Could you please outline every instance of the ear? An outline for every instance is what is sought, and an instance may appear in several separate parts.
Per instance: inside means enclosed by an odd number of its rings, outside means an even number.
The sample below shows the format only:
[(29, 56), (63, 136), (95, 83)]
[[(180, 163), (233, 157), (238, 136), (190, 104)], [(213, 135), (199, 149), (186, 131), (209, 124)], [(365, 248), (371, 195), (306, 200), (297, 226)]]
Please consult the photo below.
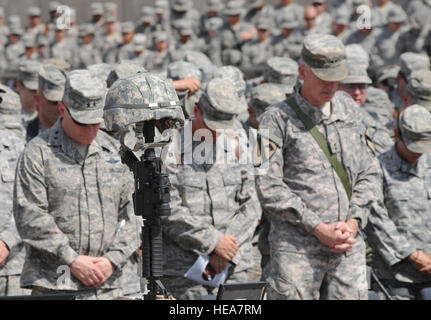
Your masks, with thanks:
[(67, 111), (66, 112), (66, 108), (62, 102), (59, 102), (58, 105), (58, 109), (61, 116), (62, 117), (64, 118), (65, 115)]
[(305, 69), (307, 69), (305, 65), (301, 64), (298, 69), (299, 73), (299, 76), (301, 80), (304, 80), (305, 79), (307, 70)]

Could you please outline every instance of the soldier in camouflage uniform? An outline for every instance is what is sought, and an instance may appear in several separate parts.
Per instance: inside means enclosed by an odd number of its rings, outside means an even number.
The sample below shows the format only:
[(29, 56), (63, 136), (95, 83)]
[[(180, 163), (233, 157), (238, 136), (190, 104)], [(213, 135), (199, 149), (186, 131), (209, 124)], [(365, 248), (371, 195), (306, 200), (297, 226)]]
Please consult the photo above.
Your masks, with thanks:
[[(270, 218), (271, 228), (269, 236), (271, 255), (269, 276), (268, 299), (367, 299), (365, 244), (357, 232), (367, 224), (368, 207), (374, 200), (373, 188), (380, 178), (378, 170), (370, 162), (371, 157), (361, 139), (359, 109), (349, 95), (337, 91), (338, 82), (346, 78), (347, 74), (344, 46), (339, 39), (329, 35), (310, 35), (304, 41), (302, 56), (303, 63), (299, 66), (299, 74), (304, 83), (301, 90), (296, 93), (286, 102), (282, 102), (267, 109), (260, 121), (259, 134), (269, 142), (269, 148), (263, 152), (269, 164), (267, 174), (258, 176), (256, 180), (260, 200), (263, 208)], [(299, 118), (290, 103), (298, 105), (302, 112), (310, 117), (329, 142), (329, 153), (336, 155), (347, 173), (348, 182), (343, 184), (324, 153)]]
[[(256, 262), (250, 254), (252, 237), (260, 217), (260, 208), (255, 191), (252, 164), (241, 164), (234, 155), (231, 164), (216, 162), (217, 152), (227, 153), (226, 147), (215, 148), (216, 141), (206, 141), (206, 146), (215, 152), (205, 153), (205, 159), (190, 158), (191, 162), (187, 160), (202, 142), (189, 141), (184, 128), (180, 132), (181, 141), (174, 145), (177, 163), (167, 163), (172, 185), (171, 194), (171, 203), (172, 213), (170, 217), (163, 218), (165, 263), (164, 268), (164, 284), (176, 299), (196, 299), (214, 292), (216, 288), (209, 288), (182, 277), (200, 255), (210, 255), (210, 263), (216, 275), (224, 270), (228, 262), (232, 263), (227, 280), (229, 282), (247, 282), (251, 280), (248, 271)], [(215, 137), (217, 129), (235, 129), (235, 118), (237, 113), (238, 95), (230, 81), (217, 78), (210, 82), (198, 104), (194, 108), (194, 119), (192, 123), (192, 132), (203, 129)], [(228, 144), (234, 142), (229, 139)]]
[(330, 34), (333, 28), (332, 27), (332, 17), (326, 9), (327, 7), (327, 0), (314, 0), (312, 4), (315, 9), (316, 7), (317, 13), (316, 24), (321, 33)]
[(74, 63), (75, 68), (81, 69), (86, 68), (91, 65), (96, 64), (102, 63), (102, 58), (99, 51), (96, 47), (94, 42), (95, 32), (94, 26), (91, 24), (84, 24), (79, 27), (79, 33), (80, 43), (77, 51), (75, 55), (77, 60)]
[(18, 73), (18, 77), (16, 81), (16, 85), (18, 92), (20, 96), (22, 108), (22, 120), (26, 127), (28, 122), (36, 117), (36, 102), (34, 99), (38, 86), (38, 75), (39, 71), (42, 66), (41, 62), (33, 61), (23, 61), (19, 66)]
[(42, 23), (41, 18), (41, 9), (38, 7), (30, 7), (27, 12), (28, 12), (29, 22), (29, 27), (25, 30), (26, 34), (30, 34), (35, 40), (40, 36), (45, 34), (46, 28), (44, 24)]
[[(13, 189), (16, 165), (19, 157), (24, 148), (24, 140), (16, 135), (12, 130), (0, 129), (0, 152), (1, 172), (2, 178), (0, 183), (2, 202), (0, 217), (0, 296), (17, 296), (29, 294), (28, 290), (20, 289), (20, 275), (24, 263), (25, 253), (24, 245), (17, 231), (13, 214)], [(3, 99), (5, 93), (0, 93)]]
[(132, 212), (131, 196), (133, 184), (131, 175), (126, 166), (122, 166), (118, 151), (119, 143), (98, 129), (103, 119), (103, 99), (105, 92), (105, 86), (83, 69), (68, 73), (63, 101), (59, 106), (61, 117), (53, 127), (31, 141), (27, 146), (18, 164), (14, 195), (14, 215), (18, 230), (26, 246), (27, 254), (21, 279), (21, 287), (32, 288), (32, 294), (71, 292), (75, 294), (77, 299), (112, 299), (121, 294), (121, 283), (122, 267), (134, 251), (138, 248), (135, 219)]
[(134, 50), (133, 41), (135, 34), (135, 27), (133, 22), (129, 21), (121, 24), (122, 39), (123, 37), (122, 43), (109, 49), (104, 56), (103, 59), (104, 62), (110, 64), (114, 64), (121, 61), (121, 60), (130, 59), (133, 55)]
[(36, 108), (38, 115), (35, 119), (31, 120), (27, 125), (26, 140), (28, 142), (41, 133), (52, 127), (57, 121), (60, 116), (58, 109), (58, 103), (62, 100), (64, 93), (64, 89), (66, 80), (64, 72), (54, 65), (46, 64), (40, 70), (38, 76), (38, 86), (37, 93), (35, 96), (36, 104)]
[(298, 29), (300, 25), (300, 21), (296, 19), (295, 14), (293, 10), (287, 10), (286, 13), (280, 21), (278, 25), (281, 29), (281, 34), (273, 38), (273, 52), (274, 56), (281, 57), (288, 57), (293, 59), (297, 61), (299, 60), (302, 47), (303, 37), (301, 33)]
[(203, 37), (206, 35), (208, 26), (207, 24), (209, 19), (214, 18), (218, 18), (222, 19), (221, 15), (223, 11), (224, 7), (224, 5), (223, 1), (219, 0), (207, 0), (206, 3), (206, 13), (202, 14), (199, 20), (199, 37)]
[(19, 95), (17, 93), (7, 86), (0, 84), (0, 93), (1, 97), (0, 108), (0, 129), (4, 129), (12, 132), (16, 135), (21, 138), (25, 138), (25, 129), (22, 122), (22, 108)]
[[(431, 115), (426, 109), (417, 104), (406, 109), (400, 116), (398, 127), (397, 141), (393, 148), (379, 157), (383, 172), (383, 179), (384, 202), (390, 217), (396, 225), (396, 230), (406, 238), (415, 252), (409, 256), (399, 257), (401, 262), (395, 264), (384, 256), (377, 255), (374, 259), (375, 267), (389, 292), (395, 299), (417, 299), (422, 288), (431, 286), (431, 260), (430, 249), (431, 241), (428, 227), (430, 223), (430, 207), (429, 193), (431, 162), (429, 155), (431, 151)], [(378, 242), (382, 242), (381, 237), (385, 238), (385, 234), (381, 232), (376, 235)]]
[(57, 24), (55, 30), (55, 37), (54, 41), (50, 44), (49, 49), (49, 57), (52, 58), (59, 59), (63, 60), (72, 65), (74, 61), (74, 52), (75, 52), (74, 48), (75, 44), (70, 42), (67, 38), (67, 30), (62, 27), (61, 25)]
[(274, 6), (275, 17), (276, 25), (278, 26), (283, 21), (285, 21), (285, 16), (286, 14), (290, 15), (291, 13), (289, 12), (293, 12), (293, 16), (294, 16), (293, 20), (300, 22), (301, 27), (304, 23), (304, 7), (296, 3), (292, 0), (280, 0), (278, 4)]
[(161, 31), (154, 34), (154, 48), (151, 50), (149, 52), (148, 60), (145, 68), (152, 71), (160, 71), (165, 70), (171, 61), (172, 57), (169, 48), (169, 40), (168, 35), (165, 31)]
[(414, 71), (411, 75), (407, 86), (406, 91), (403, 97), (404, 104), (408, 107), (414, 104), (419, 104), (431, 112), (431, 71), (424, 69), (426, 70), (420, 70)]
[(250, 1), (247, 1), (249, 10), (248, 11), (245, 15), (244, 18), (245, 21), (255, 25), (260, 17), (265, 17), (273, 21), (274, 17), (274, 14), (273, 7), (267, 4), (265, 0), (254, 0)]

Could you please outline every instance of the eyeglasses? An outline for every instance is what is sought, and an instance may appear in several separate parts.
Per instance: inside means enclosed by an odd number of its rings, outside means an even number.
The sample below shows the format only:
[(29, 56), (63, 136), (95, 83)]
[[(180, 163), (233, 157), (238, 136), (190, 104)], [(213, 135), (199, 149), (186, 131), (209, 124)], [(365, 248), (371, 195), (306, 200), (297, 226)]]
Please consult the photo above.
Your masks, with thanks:
[(73, 122), (77, 125), (81, 127), (85, 127), (91, 125), (89, 124), (84, 124), (79, 122), (74, 119), (70, 112), (68, 108), (65, 108), (69, 114)]

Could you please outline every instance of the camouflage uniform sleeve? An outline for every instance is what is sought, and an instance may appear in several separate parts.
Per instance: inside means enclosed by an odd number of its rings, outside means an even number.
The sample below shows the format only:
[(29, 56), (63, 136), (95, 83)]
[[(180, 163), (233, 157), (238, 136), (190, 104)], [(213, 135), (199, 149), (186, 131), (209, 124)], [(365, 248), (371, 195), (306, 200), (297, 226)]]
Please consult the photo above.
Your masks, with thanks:
[[(249, 168), (244, 168), (241, 173), (243, 181), (241, 190), (238, 195), (240, 206), (235, 218), (234, 222), (230, 225), (226, 231), (226, 233), (235, 237), (238, 242), (238, 247), (241, 247), (245, 243), (251, 240), (257, 227), (262, 212), (259, 201), (257, 196), (255, 182), (253, 177), (253, 173)], [(232, 261), (233, 263), (237, 264), (242, 258), (237, 254)]]
[(107, 258), (118, 268), (122, 268), (133, 253), (133, 252), (139, 248), (137, 233), (137, 220), (134, 215), (132, 198), (134, 183), (131, 173), (125, 167), (122, 177), (122, 189), (121, 196), (118, 219), (118, 229), (115, 237), (112, 243), (103, 256)]
[(313, 233), (315, 228), (322, 222), (319, 216), (314, 212), (308, 208), (301, 198), (294, 194), (283, 180), (284, 160), (283, 154), (284, 126), (282, 117), (276, 112), (266, 112), (263, 116), (260, 122), (259, 134), (265, 139), (269, 140), (270, 145), (273, 151), (265, 160), (262, 165), (268, 168), (267, 174), (257, 176), (256, 182), (258, 194), (263, 210), (267, 212), (273, 218), (282, 222), (286, 221), (292, 224), (302, 226), (306, 232)]
[(399, 233), (397, 228), (393, 221), (389, 217), (388, 212), (384, 204), (382, 179), (377, 182), (376, 192), (378, 199), (372, 204), (370, 212), (369, 221), (365, 230), (369, 243), (375, 251), (376, 250), (389, 266), (392, 266), (401, 261), (407, 257), (416, 250), (408, 240), (403, 235)]
[(166, 168), (168, 169), (171, 185), (171, 207), (172, 209), (171, 216), (163, 218), (163, 224), (166, 234), (185, 250), (189, 251), (193, 251), (208, 255), (212, 253), (224, 234), (216, 229), (213, 225), (207, 222), (207, 216), (203, 215), (192, 215), (190, 211), (182, 200), (178, 188), (179, 183), (176, 174), (178, 170), (175, 165), (170, 165)]
[(54, 255), (63, 263), (70, 266), (78, 256), (69, 243), (69, 238), (60, 230), (56, 224), (53, 216), (49, 214), (48, 210), (49, 206), (47, 198), (47, 189), (45, 183), (43, 160), (41, 151), (31, 147), (25, 150), (18, 162), (14, 189), (13, 210), (17, 228), (23, 242), (38, 250)]
[(360, 164), (356, 182), (354, 186), (352, 186), (352, 196), (350, 203), (349, 211), (347, 215), (347, 220), (353, 219), (357, 219), (359, 224), (359, 229), (363, 229), (367, 225), (370, 207), (373, 201), (377, 201), (378, 189), (380, 184), (379, 183), (382, 179), (381, 173), (377, 159), (367, 150), (368, 146), (363, 142), (361, 145), (362, 150), (358, 157), (360, 157)]

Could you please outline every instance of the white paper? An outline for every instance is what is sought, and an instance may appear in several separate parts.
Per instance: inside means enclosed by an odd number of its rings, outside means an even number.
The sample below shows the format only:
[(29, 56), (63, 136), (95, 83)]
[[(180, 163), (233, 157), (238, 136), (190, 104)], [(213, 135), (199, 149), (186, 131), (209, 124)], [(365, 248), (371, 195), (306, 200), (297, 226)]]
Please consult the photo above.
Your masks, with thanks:
[(224, 271), (218, 274), (210, 281), (205, 280), (202, 275), (205, 273), (205, 270), (210, 260), (209, 256), (201, 255), (196, 261), (192, 267), (188, 270), (184, 276), (189, 279), (204, 285), (214, 287), (218, 287), (225, 282), (227, 277), (228, 271), (231, 265), (229, 263)]

